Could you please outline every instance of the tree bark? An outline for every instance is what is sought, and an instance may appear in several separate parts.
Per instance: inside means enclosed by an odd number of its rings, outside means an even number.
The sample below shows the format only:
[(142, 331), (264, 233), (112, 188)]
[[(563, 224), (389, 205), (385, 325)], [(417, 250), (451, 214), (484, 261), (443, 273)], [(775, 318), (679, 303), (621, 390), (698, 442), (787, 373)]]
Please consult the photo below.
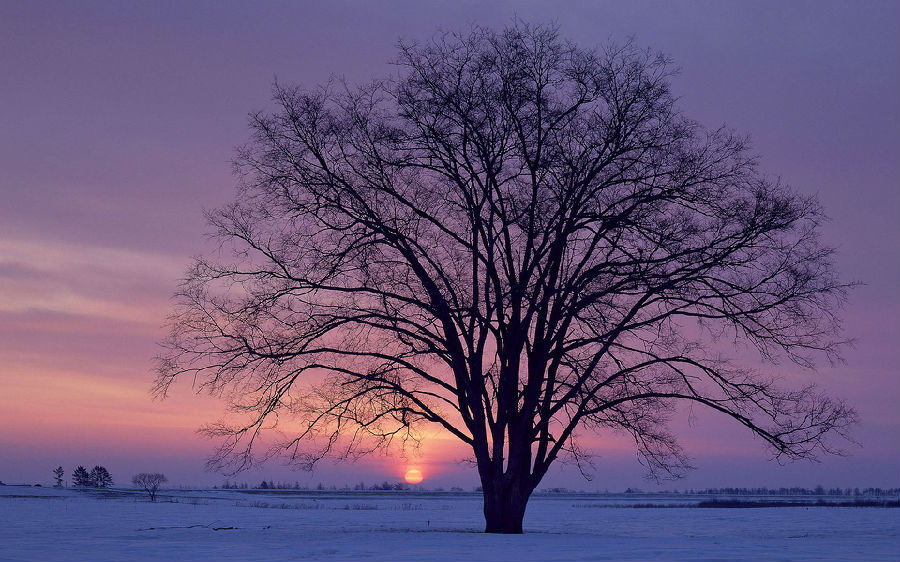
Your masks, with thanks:
[(510, 467), (505, 473), (495, 473), (482, 478), (483, 490), (485, 526), (485, 533), (516, 534), (523, 534), (523, 521), (527, 505), (532, 489), (527, 485), (529, 474), (514, 467)]
[(528, 495), (521, 494), (517, 488), (493, 493), (484, 492), (484, 505), (485, 533), (523, 534), (523, 521), (527, 504)]

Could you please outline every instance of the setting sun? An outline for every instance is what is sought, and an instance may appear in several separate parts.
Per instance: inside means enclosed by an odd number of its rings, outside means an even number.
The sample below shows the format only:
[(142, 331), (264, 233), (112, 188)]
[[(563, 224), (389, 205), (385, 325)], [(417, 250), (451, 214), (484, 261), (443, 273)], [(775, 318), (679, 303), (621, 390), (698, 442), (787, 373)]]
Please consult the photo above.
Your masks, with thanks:
[(412, 484), (417, 484), (423, 481), (423, 476), (420, 470), (416, 469), (410, 469), (405, 473), (404, 478), (407, 483)]

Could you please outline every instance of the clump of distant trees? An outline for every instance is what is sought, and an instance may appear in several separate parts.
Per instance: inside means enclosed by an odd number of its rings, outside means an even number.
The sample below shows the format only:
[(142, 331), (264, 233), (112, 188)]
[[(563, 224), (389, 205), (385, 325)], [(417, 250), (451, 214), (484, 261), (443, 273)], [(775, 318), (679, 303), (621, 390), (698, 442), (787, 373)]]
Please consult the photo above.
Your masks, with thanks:
[(249, 485), (245, 482), (241, 483), (233, 482), (226, 480), (222, 485), (218, 486), (213, 486), (214, 490), (219, 488), (224, 489), (248, 489)]
[[(83, 466), (79, 465), (72, 473), (72, 482), (75, 487), (108, 488), (113, 484), (113, 480), (108, 470), (102, 466), (96, 466), (89, 471)], [(62, 476), (64, 473), (61, 466), (53, 471), (56, 481), (57, 486), (62, 486)]]

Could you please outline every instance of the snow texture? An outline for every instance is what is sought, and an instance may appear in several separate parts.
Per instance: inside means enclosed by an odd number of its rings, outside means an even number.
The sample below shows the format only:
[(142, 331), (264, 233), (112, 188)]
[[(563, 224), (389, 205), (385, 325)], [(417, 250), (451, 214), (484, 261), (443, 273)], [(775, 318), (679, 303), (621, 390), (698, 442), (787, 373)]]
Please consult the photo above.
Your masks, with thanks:
[(557, 494), (538, 496), (531, 501), (525, 523), (525, 536), (482, 535), (481, 499), (477, 494), (398, 492), (327, 492), (200, 490), (161, 491), (157, 504), (132, 490), (81, 491), (21, 486), (0, 486), (0, 561), (140, 561), (431, 560), (435, 561), (540, 560), (765, 560), (778, 561), (847, 560), (900, 560), (900, 520), (897, 509), (852, 507), (793, 507), (738, 509), (666, 508), (631, 508), (622, 506), (637, 503), (681, 503), (684, 496), (645, 496)]

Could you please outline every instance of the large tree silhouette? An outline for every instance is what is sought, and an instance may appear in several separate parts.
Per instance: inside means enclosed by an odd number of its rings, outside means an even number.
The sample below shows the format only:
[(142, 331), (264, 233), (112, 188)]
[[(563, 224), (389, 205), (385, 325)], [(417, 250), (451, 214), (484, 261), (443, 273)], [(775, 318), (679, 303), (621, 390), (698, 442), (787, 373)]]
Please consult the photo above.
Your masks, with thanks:
[(156, 386), (163, 395), (176, 378), (192, 378), (199, 389), (230, 397), (235, 417), (205, 428), (223, 442), (212, 464), (237, 470), (251, 464), (268, 427), (286, 437), (261, 455), (282, 453), (305, 467), (328, 455), (357, 455), (399, 440), (416, 439), (419, 425), (437, 425), (471, 447), (483, 487), (487, 532), (520, 533), (528, 498), (557, 458), (580, 454), (575, 432), (623, 431), (632, 436), (642, 461), (652, 472), (677, 473), (687, 460), (665, 424), (679, 402), (705, 406), (746, 427), (784, 458), (806, 458), (831, 449), (829, 437), (843, 434), (854, 417), (852, 410), (810, 388), (781, 391), (774, 378), (728, 360), (735, 343), (748, 343), (773, 365), (781, 358), (809, 367), (817, 356), (834, 356), (840, 338), (836, 316), (846, 287), (833, 272), (830, 250), (818, 241), (819, 205), (760, 173), (742, 137), (725, 129), (707, 130), (680, 114), (668, 84), (673, 68), (666, 58), (628, 44), (587, 51), (561, 40), (553, 28), (519, 23), (500, 32), (477, 28), (467, 35), (443, 34), (424, 45), (400, 44), (397, 77), (357, 88), (334, 82), (313, 91), (275, 84), (276, 111), (251, 116), (252, 139), (238, 154), (235, 165), (241, 179), (237, 202), (209, 215), (223, 248), (218, 256), (198, 259), (181, 288)]

